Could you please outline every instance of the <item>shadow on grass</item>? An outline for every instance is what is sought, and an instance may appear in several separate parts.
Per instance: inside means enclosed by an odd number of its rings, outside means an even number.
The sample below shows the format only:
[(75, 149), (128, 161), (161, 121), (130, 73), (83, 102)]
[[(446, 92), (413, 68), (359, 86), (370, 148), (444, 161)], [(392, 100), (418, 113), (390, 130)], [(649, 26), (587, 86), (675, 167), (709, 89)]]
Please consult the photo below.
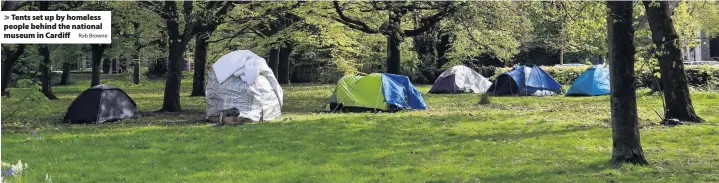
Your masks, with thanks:
[[(130, 120), (112, 124), (75, 126), (60, 133), (68, 133), (73, 135), (49, 135), (39, 148), (60, 149), (59, 154), (75, 154), (58, 159), (51, 158), (45, 163), (64, 167), (67, 163), (84, 164), (95, 172), (89, 174), (88, 181), (102, 180), (102, 176), (115, 174), (130, 175), (134, 172), (140, 171), (155, 177), (170, 177), (179, 171), (184, 172), (185, 176), (202, 178), (207, 176), (208, 171), (230, 168), (237, 172), (258, 172), (232, 174), (250, 181), (264, 181), (273, 180), (281, 182), (303, 180), (314, 182), (323, 182), (335, 180), (350, 180), (354, 177), (368, 177), (378, 180), (390, 181), (407, 180), (413, 181), (438, 180), (462, 181), (452, 176), (429, 176), (431, 172), (441, 172), (495, 182), (534, 180), (549, 180), (537, 176), (553, 177), (557, 174), (597, 171), (598, 165), (591, 165), (582, 169), (533, 170), (537, 166), (528, 162), (512, 165), (512, 154), (522, 149), (523, 139), (547, 137), (554, 140), (600, 127), (572, 128), (541, 128), (530, 131), (520, 130), (503, 130), (511, 127), (502, 124), (486, 122), (484, 116), (471, 117), (451, 115), (438, 115), (431, 117), (392, 115), (328, 115), (320, 119), (270, 122), (238, 126), (211, 127), (207, 124), (196, 124), (194, 120), (161, 122), (162, 118), (185, 118), (172, 113), (153, 113), (146, 117), (152, 124)], [(37, 151), (28, 151), (20, 147), (23, 140), (13, 135), (2, 143), (7, 157), (33, 157), (40, 156)], [(154, 162), (171, 171), (154, 171), (149, 167), (136, 166), (103, 168), (107, 163), (90, 163), (90, 161), (114, 162), (120, 158), (133, 164)], [(535, 152), (542, 159), (576, 159), (582, 152), (563, 158), (549, 147), (534, 147), (547, 149)], [(442, 169), (441, 167), (462, 165), (487, 170), (487, 173), (478, 174), (470, 169)], [(66, 172), (52, 172), (61, 181), (63, 176), (73, 174), (71, 169)], [(199, 116), (203, 111), (188, 110), (183, 114)], [(516, 172), (500, 173), (511, 165)], [(476, 120), (472, 125), (476, 130), (461, 125)], [(127, 179), (133, 181), (147, 180), (140, 177)], [(61, 144), (60, 141), (77, 142)], [(187, 166), (186, 162), (192, 162), (193, 166)], [(184, 166), (188, 171), (180, 171)], [(335, 168), (329, 169), (322, 168), (328, 166)]]

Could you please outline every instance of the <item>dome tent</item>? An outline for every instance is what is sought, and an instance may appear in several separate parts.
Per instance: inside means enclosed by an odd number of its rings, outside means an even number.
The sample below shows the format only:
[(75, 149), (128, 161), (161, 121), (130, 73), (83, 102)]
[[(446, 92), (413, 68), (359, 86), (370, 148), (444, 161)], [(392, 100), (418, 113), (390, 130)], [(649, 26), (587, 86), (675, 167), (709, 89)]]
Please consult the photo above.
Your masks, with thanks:
[(508, 95), (533, 95), (537, 96), (554, 95), (562, 92), (562, 87), (556, 80), (538, 66), (516, 66), (513, 70), (499, 75), (488, 91), (490, 93), (497, 96)]
[(484, 77), (470, 68), (462, 65), (458, 65), (452, 67), (444, 72), (437, 78), (429, 92), (430, 93), (461, 93), (465, 92), (482, 93), (486, 92), (492, 84), (489, 80)]
[(609, 72), (605, 65), (594, 65), (585, 70), (573, 83), (566, 93), (566, 96), (587, 96), (610, 95), (610, 87)]
[(123, 90), (111, 85), (96, 85), (86, 90), (77, 97), (70, 105), (63, 119), (63, 122), (68, 123), (93, 123), (97, 124), (106, 122), (113, 121), (139, 116), (136, 104)]
[(206, 118), (217, 116), (222, 117), (233, 112), (232, 116), (253, 121), (268, 121), (277, 119), (281, 117), (281, 107), (283, 104), (283, 91), (273, 73), (263, 58), (255, 54), (248, 50), (241, 50), (232, 52), (221, 57), (218, 61), (214, 63), (208, 77), (208, 83), (206, 87)]
[(385, 73), (374, 73), (366, 76), (345, 76), (340, 79), (333, 94), (328, 102), (331, 111), (397, 111), (403, 109), (410, 109), (421, 110), (428, 109), (418, 89), (414, 87), (407, 77), (402, 75), (389, 74)]

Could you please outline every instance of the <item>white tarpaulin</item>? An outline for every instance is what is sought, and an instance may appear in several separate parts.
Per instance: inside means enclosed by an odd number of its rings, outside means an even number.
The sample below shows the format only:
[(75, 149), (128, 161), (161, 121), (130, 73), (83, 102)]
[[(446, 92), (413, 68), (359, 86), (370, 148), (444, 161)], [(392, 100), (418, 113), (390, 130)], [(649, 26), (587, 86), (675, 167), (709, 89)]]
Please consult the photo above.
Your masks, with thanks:
[(225, 111), (234, 108), (239, 111), (239, 117), (250, 119), (254, 121), (267, 121), (277, 119), (281, 116), (281, 107), (283, 104), (283, 92), (279, 84), (272, 71), (268, 66), (263, 58), (247, 50), (240, 50), (228, 54), (220, 58), (213, 66), (210, 72), (206, 89), (206, 99), (207, 103), (206, 116), (208, 117), (221, 115)]

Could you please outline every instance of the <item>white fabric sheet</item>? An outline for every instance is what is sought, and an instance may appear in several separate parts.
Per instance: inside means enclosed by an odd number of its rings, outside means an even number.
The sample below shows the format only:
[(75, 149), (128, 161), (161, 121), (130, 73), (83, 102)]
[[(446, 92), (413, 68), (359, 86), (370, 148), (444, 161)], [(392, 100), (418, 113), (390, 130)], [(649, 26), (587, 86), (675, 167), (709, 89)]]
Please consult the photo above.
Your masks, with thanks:
[(225, 55), (221, 57), (218, 61), (214, 63), (212, 68), (215, 72), (218, 82), (222, 83), (228, 78), (233, 75), (242, 78), (246, 83), (253, 84), (257, 77), (258, 73), (257, 65), (262, 65), (257, 63), (263, 63), (266, 65), (264, 58), (261, 57), (248, 50), (238, 50)]
[(489, 80), (482, 76), (471, 68), (462, 65), (458, 65), (452, 67), (444, 72), (439, 76), (440, 78), (445, 77), (449, 75), (455, 75), (455, 83), (459, 90), (468, 91), (475, 93), (483, 93), (487, 91), (492, 84)]

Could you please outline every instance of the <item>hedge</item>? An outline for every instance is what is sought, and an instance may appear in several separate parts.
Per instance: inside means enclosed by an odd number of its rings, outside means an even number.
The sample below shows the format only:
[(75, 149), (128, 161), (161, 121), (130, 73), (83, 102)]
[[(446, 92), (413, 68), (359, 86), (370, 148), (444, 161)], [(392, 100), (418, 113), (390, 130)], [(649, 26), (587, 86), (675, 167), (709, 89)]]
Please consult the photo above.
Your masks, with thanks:
[[(703, 65), (704, 66), (694, 65), (685, 66), (690, 86), (711, 90), (719, 90), (719, 66)], [(562, 85), (571, 85), (573, 81), (577, 79), (589, 66), (542, 66), (543, 69)], [(484, 76), (490, 76), (487, 78), (493, 81), (497, 76), (512, 69), (507, 67), (502, 68), (490, 66), (488, 67), (484, 67), (476, 68), (477, 71)], [(646, 70), (637, 70), (638, 86), (641, 87), (649, 87), (654, 80), (652, 72)]]

